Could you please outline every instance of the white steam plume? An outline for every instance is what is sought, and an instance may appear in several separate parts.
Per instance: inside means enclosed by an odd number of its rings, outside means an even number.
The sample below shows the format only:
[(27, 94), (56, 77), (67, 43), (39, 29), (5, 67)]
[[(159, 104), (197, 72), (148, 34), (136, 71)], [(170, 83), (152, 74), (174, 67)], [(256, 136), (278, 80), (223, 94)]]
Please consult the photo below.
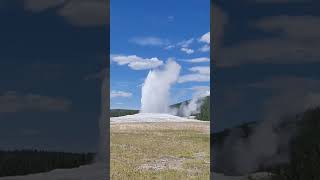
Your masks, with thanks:
[(195, 92), (192, 97), (192, 98), (189, 102), (185, 102), (178, 108), (172, 110), (173, 114), (181, 116), (187, 117), (193, 114), (199, 113), (201, 107), (204, 102), (204, 99), (205, 97), (210, 95), (210, 92), (209, 87), (200, 87), (198, 88), (194, 88)]
[(146, 79), (142, 87), (141, 109), (140, 113), (170, 113), (169, 105), (170, 91), (171, 86), (177, 82), (180, 72), (181, 66), (171, 59), (170, 58), (162, 69), (158, 69), (150, 70)]

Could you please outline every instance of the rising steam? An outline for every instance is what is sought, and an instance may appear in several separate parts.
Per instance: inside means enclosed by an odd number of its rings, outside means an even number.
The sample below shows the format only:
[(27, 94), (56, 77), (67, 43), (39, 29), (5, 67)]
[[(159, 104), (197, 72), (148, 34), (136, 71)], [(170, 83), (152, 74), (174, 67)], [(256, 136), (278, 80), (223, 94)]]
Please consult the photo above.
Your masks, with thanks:
[(164, 113), (186, 117), (196, 113), (199, 113), (201, 105), (203, 104), (203, 98), (211, 94), (208, 87), (197, 87), (194, 89), (195, 91), (190, 101), (183, 103), (177, 108), (170, 107), (170, 90), (172, 86), (176, 83), (179, 77), (181, 66), (173, 60), (169, 59), (163, 68), (164, 69), (159, 69), (151, 70), (148, 74), (142, 87), (141, 109), (140, 112), (143, 113)]
[(171, 110), (172, 114), (180, 116), (187, 117), (200, 112), (201, 107), (204, 102), (204, 98), (210, 95), (210, 92), (209, 87), (197, 87), (199, 88), (194, 88), (195, 92), (194, 92), (191, 100), (187, 102), (182, 103), (179, 107), (180, 108), (171, 108)]
[(181, 66), (173, 60), (169, 59), (163, 68), (163, 69), (150, 70), (145, 80), (144, 84), (142, 88), (141, 109), (140, 113), (169, 113), (170, 111), (169, 105), (170, 93), (171, 86), (177, 82), (180, 72)]

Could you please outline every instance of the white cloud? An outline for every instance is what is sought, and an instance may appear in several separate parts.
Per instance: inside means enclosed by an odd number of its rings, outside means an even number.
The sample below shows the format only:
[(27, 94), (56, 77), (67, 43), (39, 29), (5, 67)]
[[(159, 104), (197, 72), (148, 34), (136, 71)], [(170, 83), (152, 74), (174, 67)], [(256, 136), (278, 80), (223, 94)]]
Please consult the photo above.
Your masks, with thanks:
[(143, 46), (160, 46), (168, 44), (168, 41), (157, 37), (135, 37), (129, 40), (129, 41), (136, 44)]
[(198, 40), (200, 42), (201, 42), (205, 43), (210, 44), (210, 32), (207, 32), (207, 33), (201, 36)]
[(193, 82), (206, 82), (210, 81), (210, 67), (208, 66), (196, 66), (189, 69), (189, 70), (194, 73), (190, 74), (179, 76), (178, 83)]
[(177, 45), (182, 47), (185, 48), (189, 47), (193, 42), (194, 40), (194, 38), (190, 38), (190, 39), (179, 42)]
[(200, 48), (199, 49), (200, 52), (209, 52), (210, 50), (210, 46), (207, 44), (204, 45)]
[(13, 91), (9, 91), (0, 96), (0, 112), (3, 113), (11, 113), (25, 111), (66, 111), (70, 109), (71, 105), (71, 101), (61, 98), (39, 95), (28, 93), (30, 94), (17, 94), (19, 93)]
[(208, 86), (194, 86), (190, 88), (191, 90), (198, 91), (205, 91), (210, 90), (210, 87)]
[(194, 73), (196, 74), (191, 74), (180, 76), (179, 80), (178, 81), (179, 83), (192, 82), (206, 82), (210, 81), (210, 75), (198, 74)]
[(193, 94), (197, 94), (203, 97), (205, 96), (209, 96), (210, 94), (210, 87), (208, 86), (194, 86), (191, 88), (190, 89), (196, 92)]
[(189, 69), (189, 70), (193, 72), (196, 72), (200, 74), (210, 75), (210, 67), (208, 66), (196, 66)]
[(201, 58), (196, 58), (184, 60), (187, 62), (194, 63), (196, 63), (209, 62), (211, 60), (209, 58), (205, 57), (199, 57)]
[(117, 91), (113, 90), (114, 91), (111, 91), (110, 97), (113, 98), (121, 97), (128, 98), (132, 96), (132, 93), (128, 92), (121, 91)]
[(167, 46), (163, 49), (168, 50), (173, 49), (175, 46), (176, 45), (169, 45)]
[(189, 48), (182, 47), (180, 50), (183, 52), (187, 53), (188, 54), (193, 54), (194, 52), (194, 50)]
[(129, 65), (127, 66), (134, 70), (141, 70), (152, 69), (162, 65), (163, 63), (163, 61), (155, 57), (151, 58), (142, 58), (138, 56), (134, 55), (127, 56), (121, 55), (111, 55), (111, 61), (115, 62), (119, 65)]

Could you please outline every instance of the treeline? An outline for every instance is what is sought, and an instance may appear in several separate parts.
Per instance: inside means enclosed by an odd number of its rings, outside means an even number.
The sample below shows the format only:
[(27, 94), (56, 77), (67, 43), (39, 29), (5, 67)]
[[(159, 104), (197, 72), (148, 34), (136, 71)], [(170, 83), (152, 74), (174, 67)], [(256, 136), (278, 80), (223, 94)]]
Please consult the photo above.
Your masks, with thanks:
[(206, 121), (210, 121), (210, 96), (206, 96), (208, 97), (205, 97), (204, 101), (200, 109), (200, 113), (198, 114), (196, 114), (196, 119)]
[(134, 110), (120, 109), (111, 109), (110, 112), (110, 117), (117, 117), (122, 116), (135, 114), (140, 112), (138, 110)]
[(290, 145), (290, 149), (289, 156), (290, 162), (287, 164), (278, 167), (274, 172), (276, 175), (273, 180), (320, 180), (320, 108), (318, 107), (306, 111), (300, 116), (295, 116), (300, 119), (297, 121), (297, 125), (298, 129), (296, 136), (291, 140)]
[(47, 172), (56, 169), (74, 168), (78, 167), (82, 165), (89, 164), (93, 162), (95, 154), (93, 153), (75, 153), (57, 152), (53, 152), (33, 150), (18, 150), (14, 151), (0, 151), (0, 177), (9, 176), (13, 176), (31, 174), (36, 173)]

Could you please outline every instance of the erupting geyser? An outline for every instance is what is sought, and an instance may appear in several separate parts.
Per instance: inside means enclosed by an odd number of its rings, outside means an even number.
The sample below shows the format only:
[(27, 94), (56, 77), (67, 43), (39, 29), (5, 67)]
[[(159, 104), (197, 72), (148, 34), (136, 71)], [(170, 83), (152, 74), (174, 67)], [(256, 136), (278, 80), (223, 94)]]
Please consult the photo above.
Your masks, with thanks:
[(180, 72), (181, 66), (173, 60), (169, 59), (163, 68), (164, 69), (158, 69), (150, 70), (142, 88), (141, 108), (140, 113), (169, 113), (170, 111), (169, 107), (170, 91), (171, 86), (177, 82)]

